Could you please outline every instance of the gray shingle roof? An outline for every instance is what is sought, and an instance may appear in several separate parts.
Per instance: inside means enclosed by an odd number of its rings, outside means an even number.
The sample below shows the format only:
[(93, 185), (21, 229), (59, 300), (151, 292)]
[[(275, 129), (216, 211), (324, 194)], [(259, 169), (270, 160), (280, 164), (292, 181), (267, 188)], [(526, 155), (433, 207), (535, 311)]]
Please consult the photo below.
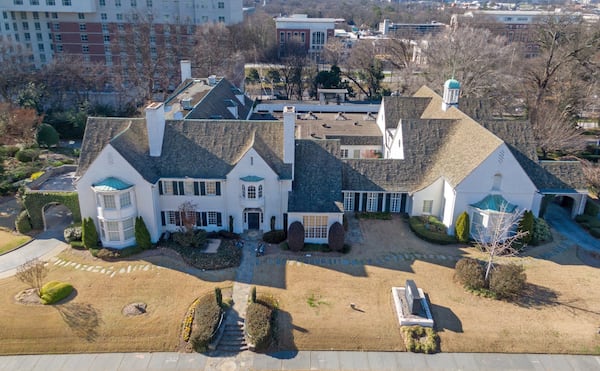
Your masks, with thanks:
[(343, 212), (343, 207), (341, 202), (342, 192), (341, 188), (342, 180), (341, 163), (339, 159), (339, 142), (331, 140), (296, 140), (295, 156), (296, 160), (294, 174), (293, 189), (288, 198), (288, 212)]
[(331, 135), (326, 135), (326, 139), (340, 140), (340, 145), (377, 145), (382, 146), (382, 136), (353, 136)]
[[(110, 142), (121, 155), (148, 181), (154, 183), (161, 177), (186, 177), (213, 179), (224, 179), (246, 151), (253, 147), (282, 179), (291, 179), (291, 165), (283, 163), (283, 123), (279, 121), (255, 121), (195, 120), (167, 121), (165, 131), (161, 157), (149, 157), (145, 120), (112, 119), (110, 123), (120, 128), (125, 125), (125, 129)], [(78, 173), (82, 174), (109, 141), (105, 137), (109, 137), (95, 132), (107, 130), (107, 120), (102, 118), (89, 118), (81, 154), (87, 160), (79, 166)], [(99, 143), (87, 143), (99, 137), (105, 138)], [(123, 121), (122, 126), (118, 125), (119, 121)]]
[(578, 161), (541, 161), (540, 165), (546, 172), (545, 176), (536, 179), (536, 185), (539, 184), (538, 188), (543, 191), (558, 190), (571, 188), (583, 190), (587, 188), (587, 183), (583, 172), (581, 163)]
[[(199, 104), (186, 116), (186, 119), (213, 119), (217, 117), (226, 120), (245, 120), (252, 109), (253, 103), (248, 97), (244, 95), (244, 103), (240, 102), (235, 93), (240, 91), (225, 79), (221, 79), (201, 100)], [(234, 117), (233, 113), (227, 108), (237, 106), (238, 113), (238, 117)]]
[(404, 120), (409, 119), (420, 119), (425, 109), (431, 101), (431, 98), (427, 97), (411, 97), (389, 96), (385, 96), (382, 102), (385, 110), (385, 115), (386, 129), (396, 128), (400, 119)]

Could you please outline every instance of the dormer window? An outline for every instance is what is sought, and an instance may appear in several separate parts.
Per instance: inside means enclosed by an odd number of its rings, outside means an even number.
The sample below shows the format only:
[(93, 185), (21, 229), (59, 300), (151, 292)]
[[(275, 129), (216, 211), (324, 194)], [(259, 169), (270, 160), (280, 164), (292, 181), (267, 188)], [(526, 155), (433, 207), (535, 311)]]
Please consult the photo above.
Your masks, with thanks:
[(242, 194), (242, 198), (249, 199), (263, 199), (263, 192), (264, 188), (263, 181), (264, 183), (264, 178), (256, 176), (248, 176), (240, 178), (241, 184)]

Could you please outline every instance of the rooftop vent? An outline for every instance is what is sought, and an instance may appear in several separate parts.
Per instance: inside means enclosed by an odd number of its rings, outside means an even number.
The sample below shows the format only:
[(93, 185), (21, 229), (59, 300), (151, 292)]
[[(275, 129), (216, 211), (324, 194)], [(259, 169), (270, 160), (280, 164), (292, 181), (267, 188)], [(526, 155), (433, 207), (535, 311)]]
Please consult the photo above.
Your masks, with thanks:
[(368, 112), (364, 117), (364, 120), (367, 121), (374, 121), (376, 119), (372, 112)]
[(343, 112), (338, 112), (335, 118), (335, 120), (345, 120), (347, 119)]
[(184, 110), (191, 110), (193, 107), (192, 102), (192, 98), (188, 97), (187, 98), (183, 98), (181, 101), (181, 105)]

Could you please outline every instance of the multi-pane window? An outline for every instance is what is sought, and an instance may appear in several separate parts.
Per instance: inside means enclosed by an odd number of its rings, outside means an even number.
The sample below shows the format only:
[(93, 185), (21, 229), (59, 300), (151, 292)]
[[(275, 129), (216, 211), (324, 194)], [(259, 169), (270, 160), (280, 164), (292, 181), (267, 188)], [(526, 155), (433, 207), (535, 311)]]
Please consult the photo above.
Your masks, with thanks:
[(102, 195), (103, 204), (105, 209), (116, 209), (116, 203), (114, 195)]
[(107, 20), (108, 16), (107, 18), (107, 13), (101, 13), (101, 19), (103, 20)]
[(345, 192), (344, 195), (344, 210), (346, 211), (350, 211), (354, 210), (354, 192)]
[(115, 0), (115, 6), (117, 7), (121, 7), (122, 3), (121, 5), (121, 0)]
[(263, 196), (263, 187), (264, 186), (260, 185), (258, 187), (258, 198), (262, 198)]
[(88, 35), (86, 34), (82, 34), (81, 33), (80, 38), (82, 42), (87, 42), (88, 40)]
[(224, 23), (225, 21), (225, 17), (223, 16), (219, 16), (218, 18), (218, 22), (220, 23)]
[(130, 219), (127, 219), (122, 222), (123, 228), (123, 236), (124, 240), (132, 239), (135, 235), (134, 230), (134, 222), (133, 218), (128, 218)]
[(119, 222), (113, 221), (105, 221), (104, 223), (106, 231), (106, 235), (109, 241), (119, 241), (121, 240), (119, 230)]
[(52, 6), (56, 5), (55, 2), (55, 0), (46, 0), (46, 5), (50, 5)]
[(247, 198), (250, 199), (255, 199), (256, 197), (256, 187), (254, 186), (248, 186)]
[(216, 195), (216, 182), (207, 182), (205, 183), (206, 195)]
[(327, 238), (327, 216), (313, 215), (309, 215), (307, 216), (303, 216), (303, 224), (305, 231), (305, 238)]
[(82, 45), (82, 52), (85, 53), (89, 53), (89, 46), (87, 45)]
[(173, 195), (174, 193), (173, 182), (169, 181), (163, 181), (163, 191), (165, 195)]
[(349, 155), (348, 149), (341, 149), (340, 152), (340, 157), (343, 158), (348, 158), (348, 153)]
[(184, 190), (186, 195), (193, 195), (194, 193), (194, 182), (192, 181), (186, 181), (184, 184)]
[(106, 6), (106, 0), (99, 0), (99, 6), (103, 6), (102, 7)]
[(131, 7), (136, 7), (137, 5), (137, 0), (131, 0)]
[(224, 2), (218, 2), (218, 8), (220, 9), (224, 9), (225, 6), (223, 5), (225, 5)]
[(78, 19), (82, 20), (85, 19), (85, 14), (83, 13), (78, 13)]
[(129, 192), (125, 192), (125, 193), (120, 194), (120, 207), (122, 208), (127, 207), (131, 205), (131, 197)]
[(209, 225), (216, 225), (217, 223), (217, 212), (214, 212), (210, 211), (212, 212), (207, 212), (207, 221)]
[(124, 20), (123, 19), (123, 14), (121, 13), (117, 13), (116, 15), (116, 19), (120, 21)]
[(400, 212), (401, 210), (401, 193), (392, 193), (390, 199), (390, 204), (389, 209), (390, 207), (390, 212)]
[(366, 211), (371, 212), (376, 212), (377, 210), (378, 196), (378, 194), (373, 192), (369, 192), (367, 195), (367, 200)]
[(65, 6), (70, 6), (72, 5), (71, 0), (62, 0), (62, 5)]
[(181, 214), (180, 211), (167, 211), (166, 214), (166, 220), (167, 224), (177, 225), (178, 226), (182, 226)]
[(426, 214), (431, 214), (432, 212), (433, 200), (424, 200), (423, 203), (422, 212)]

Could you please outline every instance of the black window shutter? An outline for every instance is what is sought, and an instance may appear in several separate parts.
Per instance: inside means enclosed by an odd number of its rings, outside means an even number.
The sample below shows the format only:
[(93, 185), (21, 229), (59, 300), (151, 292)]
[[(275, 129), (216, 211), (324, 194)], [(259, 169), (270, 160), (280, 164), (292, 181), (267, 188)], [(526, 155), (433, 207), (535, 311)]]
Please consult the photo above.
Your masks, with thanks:
[(185, 194), (184, 187), (184, 183), (185, 182), (181, 181), (177, 183), (179, 184), (179, 195), (183, 195)]
[(207, 214), (206, 212), (202, 212), (201, 215), (202, 222), (202, 226), (207, 226)]
[(216, 182), (216, 195), (219, 196), (221, 195), (221, 182)]
[(199, 186), (198, 182), (195, 181), (194, 184), (194, 195), (198, 196), (200, 194), (199, 190)]
[(366, 211), (367, 209), (367, 194), (366, 192), (362, 194), (362, 210), (360, 211)]
[(354, 211), (359, 211), (360, 195), (361, 194), (357, 192), (355, 193), (354, 194)]
[(165, 212), (163, 211), (161, 211), (161, 222), (162, 226), (165, 226), (166, 225)]
[(172, 181), (172, 186), (174, 194), (174, 195), (178, 195), (179, 194), (178, 191), (178, 186), (177, 181)]
[(177, 211), (176, 213), (175, 211), (175, 223), (178, 227), (179, 226), (182, 224), (181, 221), (181, 212)]
[(162, 181), (160, 181), (158, 182), (159, 190), (159, 194), (162, 195), (163, 195), (163, 188)]
[(217, 226), (222, 226), (222, 215), (221, 213), (217, 213)]
[(202, 196), (206, 195), (206, 189), (205, 182), (200, 182), (200, 193)]
[(401, 204), (400, 211), (402, 212), (406, 212), (406, 211), (407, 194), (403, 193), (401, 196)]
[(199, 212), (194, 213), (196, 214), (195, 219), (196, 217), (196, 226), (202, 226), (202, 222), (201, 213)]
[(377, 210), (378, 212), (382, 212), (383, 210), (383, 201), (384, 195), (383, 193), (379, 193), (378, 196), (378, 203)]
[(391, 200), (391, 194), (387, 193), (389, 194), (386, 194), (386, 205), (385, 210), (386, 212), (390, 212)]

